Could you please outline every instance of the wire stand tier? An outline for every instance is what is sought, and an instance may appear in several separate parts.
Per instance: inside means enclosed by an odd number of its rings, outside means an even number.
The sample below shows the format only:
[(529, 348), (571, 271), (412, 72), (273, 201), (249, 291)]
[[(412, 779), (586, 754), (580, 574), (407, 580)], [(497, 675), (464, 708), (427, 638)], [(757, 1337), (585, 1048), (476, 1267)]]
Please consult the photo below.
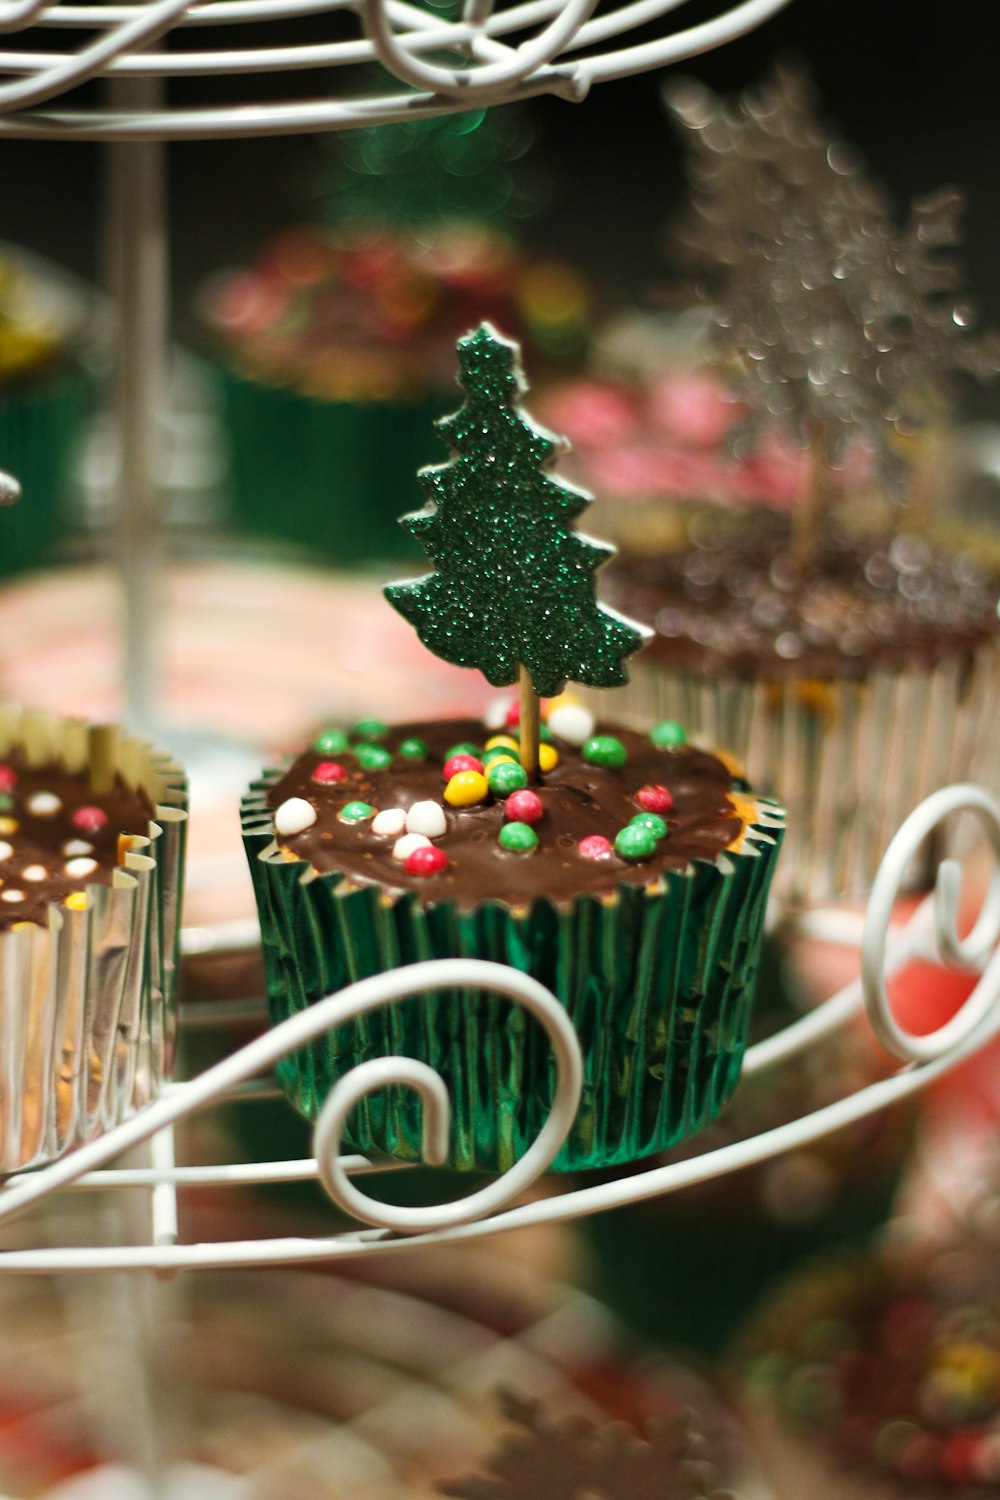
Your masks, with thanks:
[[(342, 1256), (404, 1254), (409, 1248), (474, 1239), (529, 1225), (558, 1222), (656, 1197), (801, 1147), (919, 1091), (1000, 1034), (1000, 801), (978, 787), (960, 786), (937, 791), (910, 815), (889, 847), (872, 890), (861, 936), (862, 976), (818, 1009), (748, 1051), (744, 1064), (746, 1074), (785, 1064), (865, 1010), (878, 1037), (903, 1064), (899, 1071), (800, 1119), (694, 1158), (528, 1202), (516, 1202), (553, 1160), (568, 1133), (579, 1102), (582, 1072), (579, 1046), (564, 1008), (539, 983), (502, 965), (462, 959), (428, 961), (358, 982), (278, 1025), (194, 1079), (169, 1086), (159, 1100), (129, 1121), (40, 1172), (9, 1181), (0, 1191), (0, 1224), (63, 1190), (102, 1192), (140, 1189), (148, 1200), (148, 1238), (143, 1243), (95, 1248), (29, 1246), (0, 1253), (0, 1270), (11, 1272), (152, 1271), (161, 1274), (235, 1266), (330, 1262)], [(271, 1097), (271, 1070), (282, 1056), (341, 1023), (440, 987), (472, 986), (508, 997), (542, 1024), (555, 1055), (557, 1080), (547, 1123), (525, 1156), (507, 1172), (458, 1202), (422, 1207), (388, 1205), (367, 1196), (357, 1184), (366, 1174), (404, 1167), (341, 1152), (345, 1122), (350, 1109), (367, 1094), (396, 1083), (415, 1090), (423, 1101), (425, 1163), (440, 1164), (447, 1152), (449, 1104), (444, 1083), (425, 1065), (406, 1058), (376, 1059), (354, 1068), (335, 1085), (315, 1125), (312, 1158), (277, 1162), (176, 1166), (173, 1129), (182, 1121), (225, 1100)], [(187, 1189), (239, 1187), (318, 1180), (340, 1210), (369, 1226), (330, 1236), (187, 1244), (179, 1242), (177, 1198)], [(959, 812), (973, 815), (983, 828), (993, 858), (986, 893), (972, 930), (961, 937), (958, 924), (959, 864), (946, 858), (938, 869), (936, 885), (904, 927), (892, 925), (893, 911), (915, 857), (930, 834)], [(903, 1031), (889, 1007), (885, 979), (915, 958), (981, 971), (978, 982), (958, 1015), (930, 1035), (915, 1036)], [(140, 1145), (149, 1147), (146, 1165), (108, 1165)]]

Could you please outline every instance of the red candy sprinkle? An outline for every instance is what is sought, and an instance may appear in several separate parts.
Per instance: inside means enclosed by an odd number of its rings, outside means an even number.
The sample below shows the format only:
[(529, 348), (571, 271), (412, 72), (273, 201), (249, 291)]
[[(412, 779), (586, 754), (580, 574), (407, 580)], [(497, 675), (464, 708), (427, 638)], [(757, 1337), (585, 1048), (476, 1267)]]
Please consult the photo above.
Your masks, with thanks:
[(97, 832), (108, 823), (108, 816), (100, 807), (87, 805), (79, 808), (72, 814), (71, 822), (75, 828), (88, 832)]
[(16, 783), (18, 779), (16, 771), (11, 767), (7, 765), (0, 765), (0, 793), (10, 791)]
[(636, 795), (636, 800), (645, 811), (660, 814), (670, 811), (673, 807), (673, 797), (667, 787), (659, 784), (647, 784), (639, 789)]
[(505, 723), (508, 728), (518, 727), (520, 723), (520, 706), (518, 702), (514, 700), (507, 709), (505, 716)]
[(410, 875), (427, 876), (437, 874), (446, 869), (449, 863), (448, 857), (442, 849), (435, 845), (426, 845), (415, 848), (407, 857), (404, 864), (405, 871)]
[(443, 773), (446, 783), (454, 775), (460, 772), (472, 771), (482, 774), (484, 769), (482, 761), (473, 755), (466, 753), (460, 753), (452, 756), (444, 765)]
[(514, 792), (507, 799), (505, 805), (505, 816), (508, 821), (525, 823), (531, 825), (540, 821), (545, 811), (540, 797), (533, 791), (526, 789)]
[(585, 837), (578, 843), (578, 851), (581, 856), (590, 860), (598, 860), (610, 856), (613, 851), (611, 842), (603, 836), (594, 834)]
[(312, 780), (321, 784), (331, 784), (345, 779), (347, 774), (345, 769), (341, 764), (331, 761), (324, 761), (317, 764), (312, 774)]

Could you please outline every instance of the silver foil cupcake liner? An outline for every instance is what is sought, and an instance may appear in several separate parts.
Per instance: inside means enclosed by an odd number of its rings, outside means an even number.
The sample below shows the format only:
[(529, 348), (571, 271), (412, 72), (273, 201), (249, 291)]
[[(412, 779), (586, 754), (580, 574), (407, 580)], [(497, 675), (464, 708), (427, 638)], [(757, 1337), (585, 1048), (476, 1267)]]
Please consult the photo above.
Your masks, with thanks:
[[(619, 720), (643, 727), (668, 718), (682, 723), (693, 738), (724, 745), (738, 758), (755, 790), (780, 798), (789, 815), (783, 855), (774, 880), (773, 895), (783, 905), (813, 904), (834, 898), (866, 896), (889, 841), (908, 813), (929, 793), (952, 782), (972, 780), (1000, 790), (1000, 758), (995, 751), (1000, 730), (1000, 645), (990, 643), (929, 665), (874, 670), (862, 679), (798, 678), (749, 680), (674, 672), (641, 658), (630, 667), (630, 683), (614, 691), (614, 708)], [(611, 708), (604, 693), (588, 695), (600, 714)], [(926, 872), (914, 870), (915, 885)]]
[(19, 747), (30, 763), (60, 762), (71, 773), (100, 765), (102, 772), (143, 790), (156, 810), (145, 834), (135, 834), (111, 885), (88, 884), (85, 910), (51, 903), (46, 926), (25, 922), (0, 932), (0, 1174), (43, 1165), (128, 1118), (156, 1096), (169, 1065), (174, 1035), (173, 1005), (177, 976), (187, 792), (183, 771), (166, 753), (112, 728), (0, 704), (0, 755)]

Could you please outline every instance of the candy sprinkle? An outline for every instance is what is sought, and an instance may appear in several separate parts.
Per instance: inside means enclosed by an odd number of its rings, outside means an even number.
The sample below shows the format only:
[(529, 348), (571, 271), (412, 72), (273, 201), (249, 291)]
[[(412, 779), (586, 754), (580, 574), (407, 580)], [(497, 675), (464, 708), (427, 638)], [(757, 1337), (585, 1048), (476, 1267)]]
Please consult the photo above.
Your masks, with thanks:
[(390, 808), (379, 811), (372, 822), (372, 832), (377, 835), (382, 836), (396, 837), (404, 833), (407, 816), (405, 809), (399, 808)]
[[(92, 874), (97, 868), (97, 861), (92, 858), (80, 857), (68, 861), (64, 868), (64, 872), (70, 879), (82, 879)], [(28, 871), (24, 870), (24, 875), (28, 879)]]
[(100, 807), (87, 805), (79, 807), (72, 815), (71, 820), (74, 827), (85, 832), (97, 832), (107, 824), (108, 816)]
[[(47, 878), (48, 872), (45, 866), (41, 864), (31, 864), (23, 868), (21, 874), (23, 879), (32, 882), (38, 882)], [(95, 869), (96, 867), (96, 861), (89, 861)]]
[(520, 853), (531, 853), (538, 847), (538, 837), (534, 830), (528, 823), (517, 821), (505, 824), (501, 829), (498, 836), (498, 840), (501, 846), (509, 852)]
[(548, 726), (556, 736), (572, 746), (580, 747), (593, 736), (595, 725), (594, 715), (582, 705), (570, 703), (563, 703), (553, 708), (548, 717)]
[(558, 765), (560, 757), (558, 751), (555, 746), (549, 743), (542, 742), (539, 746), (538, 757), (539, 770), (543, 773), (551, 771)]
[(490, 793), (486, 777), (480, 772), (472, 770), (463, 770), (451, 776), (444, 792), (445, 800), (453, 807), (467, 807), (476, 805), (484, 801)]
[(461, 772), (477, 772), (482, 774), (484, 770), (483, 762), (477, 756), (466, 753), (460, 753), (451, 756), (445, 763), (443, 770), (444, 780), (448, 781), (455, 775)]
[(406, 833), (396, 840), (392, 853), (392, 857), (400, 862), (405, 863), (412, 852), (419, 848), (430, 846), (430, 839), (419, 833)]
[(369, 718), (358, 722), (353, 729), (353, 737), (357, 740), (370, 743), (377, 742), (385, 738), (389, 731), (387, 725), (377, 718)]
[(496, 797), (504, 798), (527, 787), (529, 777), (519, 762), (504, 757), (493, 762), (487, 769), (486, 776), (490, 792)]
[(448, 857), (440, 847), (429, 844), (415, 849), (406, 858), (405, 869), (408, 874), (425, 877), (442, 873), (449, 865)]
[(538, 794), (529, 789), (516, 791), (509, 795), (505, 804), (505, 816), (508, 821), (531, 825), (539, 822), (544, 814), (544, 806)]
[(451, 746), (447, 751), (444, 758), (446, 763), (452, 759), (459, 756), (471, 756), (475, 758), (480, 758), (481, 754), (480, 747), (470, 742), (460, 742)]
[[(375, 815), (375, 808), (363, 801), (357, 800), (346, 803), (340, 810), (337, 816), (340, 821), (351, 823), (360, 822)], [(289, 799), (296, 802), (301, 799)]]
[(24, 901), (26, 893), (21, 890), (13, 888), (5, 888), (0, 894), (3, 900), (9, 903), (18, 903)]
[(281, 836), (292, 836), (305, 831), (317, 821), (317, 810), (304, 798), (292, 797), (283, 802), (276, 810), (274, 816), (275, 831)]
[[(62, 854), (68, 858), (90, 854), (93, 852), (94, 846), (85, 840), (75, 839), (64, 843), (62, 847)], [(0, 858), (8, 857), (0, 854)]]
[(429, 748), (425, 741), (416, 737), (408, 737), (399, 744), (397, 752), (403, 759), (419, 761), (426, 759), (429, 753)]
[(687, 743), (687, 735), (683, 726), (676, 721), (667, 720), (657, 723), (650, 732), (650, 738), (655, 747), (662, 749), (672, 749), (680, 747)]
[(657, 841), (668, 835), (668, 826), (664, 819), (655, 813), (643, 812), (634, 815), (630, 822), (630, 826), (644, 828), (648, 830)]
[(354, 748), (354, 753), (359, 764), (365, 771), (380, 771), (388, 768), (392, 762), (392, 755), (384, 746), (363, 741)]
[(330, 728), (321, 732), (314, 740), (312, 746), (313, 751), (322, 755), (336, 755), (344, 753), (349, 749), (349, 740), (347, 735), (342, 729)]
[(11, 835), (17, 832), (19, 824), (16, 819), (9, 817), (0, 817), (0, 835), (7, 836)]
[(673, 807), (673, 798), (668, 788), (660, 784), (646, 784), (636, 792), (636, 800), (645, 811), (658, 814), (670, 811)]
[(640, 861), (650, 858), (656, 853), (657, 839), (651, 830), (641, 825), (633, 823), (620, 830), (616, 836), (614, 845), (616, 853), (622, 858), (629, 861)]
[(430, 839), (442, 837), (447, 829), (447, 819), (444, 809), (437, 801), (423, 800), (413, 804), (407, 813), (406, 828), (408, 833), (422, 834)]
[(482, 758), (484, 765), (487, 769), (497, 760), (508, 760), (520, 764), (518, 751), (506, 746), (495, 746), (484, 751)]
[(518, 753), (519, 749), (518, 741), (509, 735), (502, 734), (491, 737), (486, 743), (485, 749), (488, 751), (497, 748), (506, 748)]
[(600, 860), (610, 857), (613, 851), (611, 843), (605, 836), (595, 834), (584, 837), (578, 844), (578, 852), (583, 858), (594, 861)]
[(26, 810), (34, 816), (47, 817), (54, 816), (62, 807), (62, 801), (55, 793), (40, 791), (29, 797), (26, 803)]
[(623, 767), (627, 759), (627, 752), (623, 742), (612, 736), (597, 735), (587, 740), (582, 747), (581, 752), (582, 759), (589, 764), (616, 769)]
[(0, 792), (9, 792), (17, 782), (18, 778), (17, 773), (12, 766), (4, 764), (0, 764)]
[(322, 761), (314, 768), (311, 779), (316, 783), (325, 785), (335, 783), (345, 779), (347, 775), (345, 768), (340, 763), (333, 761)]

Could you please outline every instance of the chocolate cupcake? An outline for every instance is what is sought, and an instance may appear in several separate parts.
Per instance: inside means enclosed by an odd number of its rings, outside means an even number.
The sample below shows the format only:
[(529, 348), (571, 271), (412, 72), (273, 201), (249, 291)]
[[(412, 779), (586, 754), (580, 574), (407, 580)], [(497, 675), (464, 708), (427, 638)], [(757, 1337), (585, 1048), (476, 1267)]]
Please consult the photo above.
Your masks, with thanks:
[(4, 1026), (0, 1048), (0, 1171), (9, 1172), (47, 1162), (123, 1120), (154, 1097), (164, 1076), (171, 1048), (186, 796), (183, 774), (169, 757), (114, 729), (5, 706), (0, 709), (0, 961), (3, 967)]
[(776, 432), (798, 449), (799, 490), (786, 515), (766, 510), (675, 516), (677, 545), (633, 543), (608, 588), (657, 633), (635, 673), (625, 712), (645, 720), (674, 715), (733, 748), (763, 791), (779, 784), (795, 831), (780, 893), (792, 903), (866, 893), (889, 837), (904, 814), (941, 783), (978, 776), (992, 738), (1000, 670), (996, 608), (1000, 573), (976, 538), (942, 516), (953, 492), (944, 460), (955, 421), (948, 378), (958, 372), (989, 378), (1000, 368), (998, 339), (973, 335), (956, 268), (943, 252), (959, 242), (960, 196), (948, 189), (914, 202), (905, 223), (895, 223), (885, 194), (815, 113), (809, 89), (788, 69), (777, 69), (762, 87), (723, 101), (693, 82), (672, 87), (668, 101), (690, 149), (691, 207), (678, 237), (701, 294), (712, 310), (711, 358), (741, 405), (741, 419), (726, 437), (732, 450), (763, 455)]
[[(358, 725), (351, 737), (328, 732), (290, 767), (257, 784), (243, 804), (243, 830), (261, 917), (272, 1018), (277, 1021), (354, 980), (424, 958), (462, 956), (496, 959), (531, 975), (552, 990), (571, 1014), (584, 1054), (585, 1086), (577, 1120), (554, 1165), (559, 1169), (628, 1161), (665, 1147), (711, 1120), (732, 1092), (739, 1076), (768, 889), (781, 835), (781, 811), (753, 797), (721, 759), (687, 745), (676, 725), (649, 735), (595, 728), (585, 709), (557, 704), (541, 745), (539, 779), (530, 786), (512, 734), (493, 735), (475, 720), (400, 726)], [(314, 1116), (335, 1080), (368, 1057), (403, 1053), (428, 1062), (449, 1085), (455, 1116), (450, 1164), (461, 1169), (502, 1170), (523, 1153), (548, 1114), (553, 1079), (547, 1044), (509, 1003), (457, 990), (375, 1013), (334, 1032), (280, 1066), (282, 1084), (302, 1113)], [(358, 1106), (349, 1135), (357, 1149), (420, 1159), (420, 1110), (408, 1090), (391, 1090)]]

